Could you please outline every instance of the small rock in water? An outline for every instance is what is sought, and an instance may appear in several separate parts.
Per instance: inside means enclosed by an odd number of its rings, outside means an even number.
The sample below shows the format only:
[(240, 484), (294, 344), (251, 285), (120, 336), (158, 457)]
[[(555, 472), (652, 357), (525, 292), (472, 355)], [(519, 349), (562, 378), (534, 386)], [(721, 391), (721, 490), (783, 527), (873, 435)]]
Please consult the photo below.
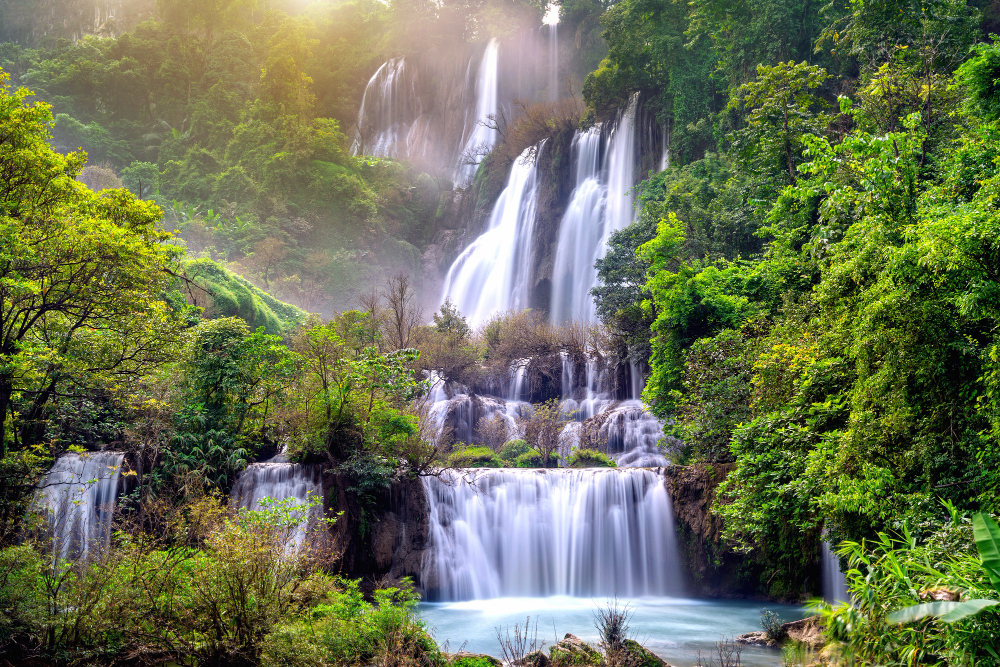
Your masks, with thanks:
[(736, 637), (735, 642), (739, 644), (768, 647), (773, 647), (778, 646), (778, 643), (768, 637), (767, 633), (760, 631), (745, 633)]
[(601, 654), (594, 648), (568, 632), (564, 638), (550, 648), (551, 663), (556, 667), (583, 666), (599, 666), (603, 662)]

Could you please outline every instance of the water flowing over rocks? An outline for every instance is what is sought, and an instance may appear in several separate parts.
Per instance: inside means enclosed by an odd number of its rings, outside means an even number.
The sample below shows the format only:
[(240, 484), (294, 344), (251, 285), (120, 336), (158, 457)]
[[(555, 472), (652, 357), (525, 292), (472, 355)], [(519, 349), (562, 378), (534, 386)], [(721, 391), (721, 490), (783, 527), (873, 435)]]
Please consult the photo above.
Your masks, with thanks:
[(305, 520), (296, 526), (289, 537), (288, 546), (292, 549), (298, 548), (305, 541), (308, 531), (315, 529), (319, 520), (323, 514), (321, 480), (321, 466), (317, 465), (288, 463), (280, 455), (270, 461), (251, 464), (240, 475), (231, 492), (231, 499), (234, 506), (255, 510), (265, 509), (264, 499), (282, 501), (292, 498), (297, 506), (303, 507), (311, 501), (318, 501), (307, 512), (306, 516), (302, 517), (302, 511), (294, 511), (294, 515)]
[(460, 600), (515, 596), (627, 596), (680, 594), (683, 590), (681, 567), (675, 542), (670, 500), (659, 472), (640, 469), (596, 469), (568, 470), (501, 469), (487, 470), (442, 471), (439, 476), (422, 478), (428, 501), (430, 532), (421, 578), (426, 594), (433, 600)]
[(46, 531), (51, 543), (53, 561), (84, 559), (99, 552), (106, 547), (110, 538), (110, 530), (119, 489), (120, 471), (124, 456), (121, 452), (92, 452), (83, 454), (69, 453), (61, 455), (40, 483), (35, 499), (35, 507), (43, 516), (46, 522)]

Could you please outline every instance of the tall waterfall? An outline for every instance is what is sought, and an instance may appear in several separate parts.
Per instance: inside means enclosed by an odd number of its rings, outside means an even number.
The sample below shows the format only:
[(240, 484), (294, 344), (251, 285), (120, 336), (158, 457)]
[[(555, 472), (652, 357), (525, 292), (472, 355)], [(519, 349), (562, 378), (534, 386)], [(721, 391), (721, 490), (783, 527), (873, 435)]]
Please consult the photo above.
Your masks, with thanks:
[(488, 321), (494, 314), (512, 309), (527, 308), (531, 274), (531, 244), (535, 222), (536, 200), (537, 153), (543, 149), (540, 145), (525, 150), (512, 166), (509, 178), (493, 209), (487, 230), (462, 252), (451, 266), (446, 276), (442, 301), (449, 298), (466, 317), (472, 326), (478, 326)]
[(430, 508), (429, 552), (423, 564), (422, 581), (431, 599), (460, 600), (515, 596), (658, 596), (683, 594), (679, 555), (675, 539), (671, 504), (662, 476), (655, 471), (636, 469), (582, 469), (524, 470), (503, 469), (478, 471), (472, 484), (463, 481), (461, 471), (443, 471), (440, 477), (422, 478)]
[(40, 483), (34, 502), (35, 509), (45, 515), (54, 560), (85, 559), (93, 553), (98, 553), (107, 546), (118, 489), (123, 454), (118, 452), (94, 452), (85, 454), (68, 453), (59, 457)]
[(599, 284), (594, 263), (605, 254), (611, 235), (627, 226), (634, 220), (634, 198), (631, 191), (635, 183), (636, 139), (636, 108), (638, 99), (634, 96), (608, 137), (604, 158), (605, 164), (601, 164), (602, 128), (598, 126), (577, 134), (573, 142), (576, 176), (575, 187), (560, 225), (555, 254), (550, 320), (558, 324), (571, 321), (596, 322), (596, 311), (590, 290)]
[(636, 144), (636, 121), (638, 94), (632, 97), (629, 105), (619, 120), (609, 141), (607, 179), (607, 207), (600, 248), (602, 257), (611, 235), (629, 225), (634, 219), (634, 198), (631, 191), (635, 184)]
[[(232, 503), (237, 507), (252, 509), (261, 509), (265, 498), (279, 501), (293, 498), (300, 506), (313, 498), (322, 500), (321, 479), (321, 467), (317, 465), (299, 464), (269, 461), (251, 464), (240, 475), (231, 493)], [(308, 529), (312, 528), (323, 514), (322, 502), (310, 509), (305, 521), (299, 524), (289, 538), (288, 547), (293, 550), (303, 544)]]
[(821, 543), (821, 562), (822, 588), (823, 598), (828, 602), (833, 604), (851, 601), (848, 593), (846, 579), (840, 568), (840, 562), (838, 557), (833, 551), (829, 542), (824, 539)]
[(594, 302), (587, 286), (595, 286), (597, 279), (594, 264), (601, 249), (600, 245), (603, 234), (605, 192), (600, 179), (601, 132), (598, 125), (575, 135), (572, 147), (575, 158), (575, 186), (565, 213), (560, 224), (555, 254), (550, 315), (554, 324), (572, 321), (593, 322), (596, 318)]
[(486, 152), (493, 148), (498, 134), (495, 129), (487, 126), (491, 115), (495, 117), (498, 112), (499, 54), (499, 42), (494, 38), (487, 44), (476, 80), (476, 106), (471, 125), (467, 127), (465, 139), (454, 179), (456, 184), (465, 185), (471, 182), (479, 163)]

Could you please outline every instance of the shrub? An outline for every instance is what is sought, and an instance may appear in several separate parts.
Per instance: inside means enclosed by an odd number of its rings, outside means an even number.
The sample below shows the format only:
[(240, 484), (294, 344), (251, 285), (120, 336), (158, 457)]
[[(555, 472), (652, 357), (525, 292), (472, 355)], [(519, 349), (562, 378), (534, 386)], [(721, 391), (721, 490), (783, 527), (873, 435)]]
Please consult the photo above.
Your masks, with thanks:
[(610, 458), (602, 452), (592, 449), (576, 449), (566, 461), (566, 466), (571, 468), (614, 467), (618, 465)]
[(515, 467), (520, 468), (539, 468), (556, 467), (558, 464), (558, 457), (554, 453), (549, 455), (548, 465), (545, 464), (545, 459), (541, 453), (534, 449), (532, 449), (517, 457), (515, 461)]
[(509, 463), (514, 463), (518, 457), (532, 450), (529, 444), (523, 438), (509, 441), (501, 447), (499, 454), (500, 458)]
[(492, 468), (503, 467), (503, 461), (493, 451), (486, 447), (471, 447), (451, 453), (448, 458), (448, 462), (450, 466), (461, 468), (468, 468), (487, 467)]
[(760, 620), (761, 626), (768, 639), (774, 642), (779, 642), (784, 639), (787, 633), (782, 626), (782, 622), (779, 616), (774, 612), (766, 608), (760, 610)]
[(329, 598), (329, 602), (315, 608), (310, 619), (279, 626), (264, 640), (261, 661), (266, 667), (284, 667), (373, 664), (388, 667), (398, 665), (431, 667), (444, 664), (443, 657), (416, 614), (414, 609), (420, 597), (405, 581), (402, 587), (376, 590), (373, 595), (374, 603), (366, 602), (357, 581), (342, 581), (343, 589)]

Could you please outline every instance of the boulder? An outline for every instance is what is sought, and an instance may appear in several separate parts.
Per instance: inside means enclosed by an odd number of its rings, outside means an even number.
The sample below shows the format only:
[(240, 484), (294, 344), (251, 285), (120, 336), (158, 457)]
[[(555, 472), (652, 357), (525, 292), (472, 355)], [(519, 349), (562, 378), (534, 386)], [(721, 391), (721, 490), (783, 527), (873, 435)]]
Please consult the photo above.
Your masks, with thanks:
[(624, 641), (624, 647), (629, 657), (627, 664), (631, 667), (670, 667), (667, 663), (648, 649), (634, 640), (629, 639)]
[(816, 615), (797, 621), (786, 623), (781, 626), (787, 637), (792, 640), (806, 645), (811, 649), (817, 649), (822, 647), (824, 643), (820, 616)]
[(594, 648), (571, 634), (566, 634), (564, 638), (550, 647), (550, 663), (555, 667), (588, 666), (599, 667), (603, 661), (601, 654)]
[(549, 667), (550, 661), (548, 657), (543, 652), (539, 650), (527, 654), (524, 658), (522, 664), (526, 667)]
[(777, 642), (768, 637), (767, 633), (760, 631), (743, 633), (735, 638), (735, 643), (746, 645), (768, 647), (774, 647), (779, 646)]

